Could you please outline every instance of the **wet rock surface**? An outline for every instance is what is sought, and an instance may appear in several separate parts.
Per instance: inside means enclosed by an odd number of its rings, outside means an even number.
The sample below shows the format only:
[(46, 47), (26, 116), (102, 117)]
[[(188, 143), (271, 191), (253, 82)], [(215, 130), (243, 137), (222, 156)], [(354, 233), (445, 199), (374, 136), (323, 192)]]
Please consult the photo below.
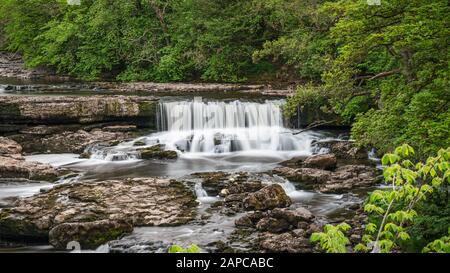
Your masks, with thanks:
[(21, 134), (11, 135), (10, 137), (21, 143), (25, 152), (30, 153), (79, 153), (88, 152), (87, 149), (95, 144), (113, 145), (136, 136), (138, 132), (136, 127), (132, 125), (126, 126), (107, 126), (93, 129), (85, 128), (86, 130), (81, 129), (73, 131), (61, 131), (56, 129), (55, 126), (38, 126), (29, 128), (26, 130), (21, 131)]
[(356, 146), (354, 141), (344, 140), (326, 140), (324, 141), (317, 141), (313, 143), (318, 149), (327, 149), (331, 153), (335, 155), (337, 159), (344, 160), (368, 160), (368, 154), (366, 149)]
[(359, 188), (367, 188), (376, 185), (379, 181), (377, 178), (377, 171), (374, 167), (363, 165), (346, 165), (336, 169), (335, 171), (328, 171), (319, 169), (307, 168), (299, 168), (279, 167), (274, 169), (273, 173), (287, 178), (292, 181), (298, 182), (307, 188), (313, 189), (325, 193), (340, 193)]
[(50, 230), (49, 235), (49, 240), (50, 244), (59, 249), (65, 249), (68, 243), (75, 240), (77, 242), (86, 249), (92, 249), (97, 247), (102, 244), (119, 237), (132, 232), (133, 228), (131, 224), (124, 221), (98, 220), (100, 221), (73, 223), (66, 223), (60, 224)]
[(54, 181), (56, 180), (60, 173), (58, 170), (47, 164), (26, 161), (24, 157), (21, 154), (22, 148), (16, 141), (4, 137), (0, 137), (0, 179), (22, 179), (31, 180)]
[(141, 226), (180, 225), (192, 220), (195, 215), (197, 203), (193, 194), (182, 182), (167, 179), (149, 178), (135, 178), (133, 179), (102, 181), (98, 182), (90, 181), (59, 185), (44, 193), (31, 197), (17, 200), (12, 207), (0, 210), (0, 229), (1, 239), (7, 240), (44, 241), (49, 240), (49, 232), (53, 230), (50, 242), (56, 246), (60, 246), (67, 240), (61, 237), (63, 232), (69, 234), (67, 239), (78, 237), (90, 242), (94, 240), (95, 242), (106, 241), (91, 234), (104, 234), (108, 240), (130, 230), (125, 226), (115, 223), (124, 221), (132, 226)]
[(137, 149), (142, 159), (176, 159), (178, 156), (177, 152), (172, 150), (165, 150), (165, 145), (161, 144), (157, 144), (149, 147)]
[(287, 207), (291, 205), (292, 203), (290, 199), (286, 194), (284, 190), (281, 186), (277, 184), (273, 184), (265, 187), (255, 192), (248, 194), (248, 196), (243, 199), (243, 205), (246, 210), (265, 210), (269, 209)]

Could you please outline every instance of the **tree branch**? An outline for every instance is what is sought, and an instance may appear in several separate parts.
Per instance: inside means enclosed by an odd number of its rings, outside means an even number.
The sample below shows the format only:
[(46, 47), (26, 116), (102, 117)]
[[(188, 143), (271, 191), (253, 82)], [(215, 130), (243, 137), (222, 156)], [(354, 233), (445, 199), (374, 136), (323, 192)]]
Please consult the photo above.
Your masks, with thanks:
[(329, 121), (319, 121), (312, 123), (305, 128), (294, 133), (292, 134), (295, 135), (296, 135), (312, 129), (317, 127), (321, 126), (335, 122), (336, 122), (336, 119)]

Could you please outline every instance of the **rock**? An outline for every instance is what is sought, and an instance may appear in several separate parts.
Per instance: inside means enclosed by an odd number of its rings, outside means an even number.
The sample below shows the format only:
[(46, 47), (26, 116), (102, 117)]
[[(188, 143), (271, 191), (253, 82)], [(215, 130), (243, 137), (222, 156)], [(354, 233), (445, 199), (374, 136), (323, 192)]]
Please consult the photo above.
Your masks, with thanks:
[(133, 145), (134, 146), (145, 146), (146, 144), (144, 141), (138, 140), (134, 142)]
[(319, 188), (320, 191), (326, 193), (339, 193), (346, 192), (352, 189), (363, 188), (374, 186), (378, 181), (377, 174), (377, 170), (373, 167), (362, 165), (347, 165), (338, 168), (333, 174), (332, 179), (323, 185), (322, 184)]
[(113, 240), (125, 234), (132, 232), (133, 228), (131, 224), (125, 222), (106, 220), (99, 220), (99, 221), (76, 223), (66, 223), (60, 224), (51, 229), (49, 233), (49, 243), (58, 249), (65, 249), (68, 243), (72, 241), (79, 242), (82, 249), (93, 249), (111, 240)]
[(302, 164), (303, 167), (308, 168), (315, 168), (327, 170), (332, 170), (336, 168), (337, 162), (336, 156), (333, 154), (322, 154), (320, 155), (315, 155), (307, 158)]
[(292, 168), (296, 167), (300, 167), (302, 166), (304, 161), (307, 158), (304, 156), (297, 156), (299, 157), (294, 157), (288, 160), (281, 162), (280, 165), (288, 167), (292, 167)]
[(251, 218), (246, 215), (236, 220), (235, 221), (235, 226), (238, 227), (248, 227), (250, 228), (255, 226), (255, 223), (252, 222)]
[(244, 227), (255, 228), (261, 231), (268, 231), (274, 233), (284, 232), (285, 231), (297, 229), (300, 222), (311, 223), (314, 217), (310, 211), (302, 207), (294, 209), (284, 208), (277, 208), (264, 212), (258, 211), (250, 213), (240, 218), (235, 221), (235, 225), (238, 227)]
[(21, 154), (22, 150), (22, 147), (15, 141), (11, 139), (4, 137), (0, 137), (0, 156), (4, 156), (16, 154)]
[(136, 238), (131, 235), (123, 238), (119, 240), (108, 242), (109, 249), (109, 253), (167, 253), (167, 249), (173, 244), (169, 242), (160, 241), (156, 241), (151, 239)]
[(280, 207), (289, 207), (292, 203), (291, 199), (288, 197), (282, 187), (278, 184), (273, 184), (263, 188), (257, 192), (251, 193), (243, 200), (245, 210), (266, 210), (275, 208)]
[(32, 136), (26, 134), (16, 135), (12, 136), (14, 139), (22, 144), (25, 152), (57, 153), (85, 153), (87, 148), (95, 144), (102, 143), (106, 145), (113, 145), (115, 142), (127, 139), (133, 136), (133, 133), (121, 132), (116, 132), (104, 131), (100, 129), (94, 129), (89, 132), (82, 130), (74, 131), (66, 131), (59, 133), (49, 135), (37, 136), (32, 137)]
[(219, 196), (221, 197), (225, 197), (230, 194), (229, 190), (227, 189), (223, 189), (219, 192)]
[(48, 232), (59, 225), (66, 223), (79, 223), (94, 222), (102, 220), (117, 221), (125, 221), (134, 226), (165, 226), (185, 224), (195, 216), (197, 203), (193, 192), (181, 182), (172, 180), (155, 178), (135, 178), (133, 179), (97, 181), (89, 181), (58, 185), (46, 192), (27, 198), (21, 199), (15, 202), (13, 207), (0, 210), (0, 239), (19, 240), (36, 240), (48, 239)]
[(342, 140), (329, 140), (325, 141), (318, 141), (313, 144), (320, 148), (324, 148), (329, 149), (330, 153), (333, 153), (336, 157), (338, 159), (362, 160), (368, 159), (368, 151), (363, 148), (356, 146), (354, 141)]
[(61, 124), (87, 124), (116, 121), (124, 122), (128, 121), (132, 124), (149, 127), (154, 127), (155, 110), (157, 99), (151, 97), (129, 96), (0, 96), (0, 122), (7, 124), (36, 124), (40, 125)]
[(266, 216), (267, 216), (267, 214), (261, 211), (255, 211), (253, 212), (247, 213), (247, 214), (240, 218), (235, 221), (235, 226), (238, 227), (248, 227), (255, 228), (257, 223), (263, 218)]
[(57, 170), (48, 164), (44, 164), (42, 163), (25, 161), (23, 158), (19, 159), (8, 157), (0, 156), (0, 178), (23, 178), (31, 180), (46, 181), (56, 181), (59, 174)]
[[(67, 77), (61, 76), (57, 76), (54, 72), (47, 68), (42, 67), (30, 69), (25, 68), (25, 66), (21, 56), (16, 53), (12, 53), (8, 52), (0, 51), (0, 77), (20, 79), (41, 79), (56, 80), (56, 79), (60, 80), (67, 79)], [(14, 87), (10, 85), (5, 88), (5, 90), (10, 90)]]
[(308, 186), (322, 184), (331, 179), (332, 172), (324, 170), (311, 168), (300, 168), (296, 169), (287, 167), (280, 167), (273, 169), (272, 173), (285, 177), (290, 180), (295, 182), (299, 182)]
[(130, 92), (143, 91), (155, 93), (164, 93), (168, 92), (172, 94), (178, 92), (182, 93), (197, 92), (212, 92), (229, 91), (250, 90), (261, 91), (266, 87), (263, 85), (231, 84), (209, 83), (164, 83), (142, 82), (123, 83), (111, 82), (96, 82), (95, 85), (101, 89), (105, 89), (124, 92)]
[(111, 132), (125, 132), (134, 131), (138, 128), (137, 127), (136, 125), (116, 125), (112, 126), (107, 126), (102, 128), (102, 131)]
[(260, 242), (260, 248), (267, 252), (286, 253), (302, 253), (311, 252), (312, 247), (309, 243), (309, 239), (304, 237), (298, 236), (294, 233), (288, 232), (287, 233), (277, 234), (267, 234), (265, 238)]
[(334, 172), (319, 169), (307, 168), (300, 168), (296, 169), (287, 167), (280, 167), (273, 170), (273, 173), (283, 176), (292, 181), (301, 183), (306, 188), (314, 189), (315, 190), (326, 193), (340, 193), (351, 190), (361, 188), (366, 188), (374, 185), (378, 182), (377, 171), (374, 167), (363, 165), (346, 165), (336, 169)]
[(277, 218), (280, 219), (286, 219), (286, 221), (295, 226), (297, 226), (299, 221), (300, 222), (304, 221), (308, 222), (312, 221), (314, 217), (310, 211), (305, 208), (300, 207), (295, 209), (277, 208), (275, 209), (270, 212), (271, 217)]
[(209, 195), (218, 195), (224, 189), (223, 195), (227, 191), (227, 194), (232, 194), (249, 192), (253, 192), (258, 190), (262, 188), (261, 181), (249, 177), (249, 173), (244, 172), (232, 173), (227, 173), (218, 171), (220, 172), (211, 172), (197, 173), (191, 174), (195, 177), (198, 177), (202, 179), (202, 187), (206, 190)]
[(229, 183), (226, 189), (228, 190), (229, 194), (248, 193), (256, 192), (257, 191), (263, 188), (262, 182), (260, 181), (248, 181), (238, 182), (234, 181)]
[(225, 197), (224, 201), (225, 203), (238, 202), (240, 203), (243, 202), (247, 195), (244, 193), (236, 193), (234, 194), (230, 194)]
[(142, 159), (176, 159), (178, 156), (177, 152), (172, 150), (164, 150), (165, 146), (164, 144), (158, 144), (150, 147), (137, 149), (138, 153), (139, 152)]
[(278, 218), (266, 217), (267, 218), (262, 218), (256, 225), (256, 229), (260, 231), (267, 231), (273, 233), (278, 233), (280, 232), (289, 230), (290, 225), (288, 221), (287, 220), (282, 218)]
[(19, 153), (22, 151), (22, 147), (16, 142), (8, 138), (0, 137), (0, 178), (5, 178), (24, 179), (31, 180), (54, 181), (56, 180), (59, 174), (58, 170), (49, 165), (36, 162), (32, 162), (26, 161), (24, 157)]

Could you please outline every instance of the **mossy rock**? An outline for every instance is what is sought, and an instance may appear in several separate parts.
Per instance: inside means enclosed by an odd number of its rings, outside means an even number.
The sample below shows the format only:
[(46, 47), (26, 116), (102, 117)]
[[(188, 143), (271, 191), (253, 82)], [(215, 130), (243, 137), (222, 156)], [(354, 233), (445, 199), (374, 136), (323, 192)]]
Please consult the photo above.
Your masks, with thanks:
[(56, 248), (61, 249), (65, 249), (68, 243), (72, 241), (79, 242), (82, 249), (94, 249), (103, 244), (109, 241), (117, 239), (121, 236), (132, 232), (133, 228), (130, 223), (105, 220), (96, 221), (79, 223), (63, 223), (53, 228), (49, 233), (49, 242)]
[(4, 209), (0, 211), (0, 239), (5, 240), (21, 241), (32, 242), (48, 242), (48, 230), (44, 230), (40, 229), (35, 225), (25, 219), (21, 219), (17, 218), (10, 214), (7, 210)]
[(133, 144), (133, 146), (144, 146), (147, 144), (143, 141), (139, 140), (137, 142), (136, 140)]
[(176, 159), (178, 156), (177, 152), (172, 150), (164, 150), (165, 146), (165, 145), (161, 144), (157, 144), (150, 147), (139, 149), (136, 151), (140, 152), (140, 155), (142, 159)]

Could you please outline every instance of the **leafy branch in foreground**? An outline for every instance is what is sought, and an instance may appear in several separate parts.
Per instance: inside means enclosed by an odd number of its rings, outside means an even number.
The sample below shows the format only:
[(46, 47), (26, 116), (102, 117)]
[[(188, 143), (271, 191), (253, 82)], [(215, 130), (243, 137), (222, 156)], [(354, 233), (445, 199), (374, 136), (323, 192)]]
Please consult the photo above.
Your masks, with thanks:
[[(383, 171), (384, 182), (391, 186), (389, 190), (376, 190), (369, 195), (365, 202), (364, 210), (369, 216), (362, 241), (354, 247), (354, 251), (360, 252), (387, 253), (399, 248), (399, 243), (411, 239), (406, 230), (407, 225), (412, 224), (418, 213), (413, 209), (436, 190), (443, 188), (447, 189), (450, 179), (450, 148), (441, 149), (435, 157), (430, 157), (423, 163), (414, 164), (407, 158), (414, 154), (414, 149), (410, 146), (405, 144), (395, 149), (394, 153), (385, 154), (381, 161), (385, 167)], [(337, 226), (326, 225), (325, 233), (313, 234), (310, 240), (314, 242), (320, 240), (322, 248), (328, 252), (345, 252), (345, 246), (348, 242), (342, 233), (336, 235)], [(429, 244), (423, 251), (428, 252), (432, 251), (439, 252), (450, 251), (448, 244), (448, 237), (444, 237)]]
[(430, 252), (439, 253), (450, 253), (450, 227), (448, 230), (448, 236), (445, 236), (430, 243), (422, 250), (422, 252), (427, 253), (432, 253)]
[(310, 242), (315, 242), (319, 241), (321, 248), (325, 250), (328, 253), (346, 253), (346, 245), (350, 243), (349, 239), (343, 234), (351, 228), (348, 224), (344, 223), (338, 224), (340, 225), (335, 226), (328, 224), (324, 226), (324, 232), (316, 233), (311, 234)]
[(184, 248), (178, 245), (173, 245), (168, 248), (167, 252), (170, 253), (198, 253), (200, 252), (200, 248), (197, 245), (193, 244), (186, 248)]

